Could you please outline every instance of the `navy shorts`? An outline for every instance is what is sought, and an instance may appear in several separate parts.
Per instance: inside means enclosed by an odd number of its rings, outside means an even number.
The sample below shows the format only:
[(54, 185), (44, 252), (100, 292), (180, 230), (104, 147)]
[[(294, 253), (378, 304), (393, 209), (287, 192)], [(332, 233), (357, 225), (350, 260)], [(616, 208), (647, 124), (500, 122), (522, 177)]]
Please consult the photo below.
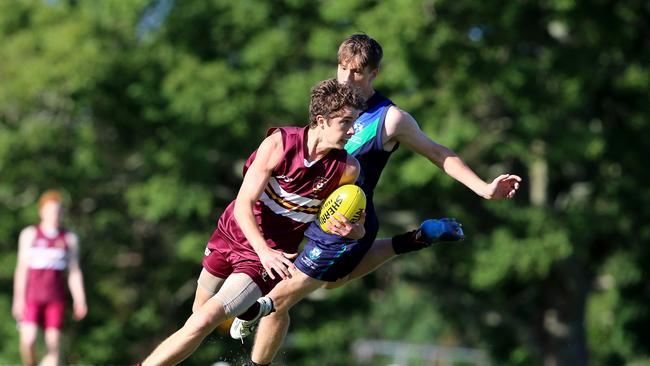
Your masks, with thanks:
[(330, 282), (334, 282), (350, 274), (356, 267), (372, 245), (377, 235), (378, 229), (378, 219), (371, 205), (367, 205), (365, 226), (366, 234), (362, 239), (358, 240), (347, 239), (333, 234), (329, 234), (323, 231), (317, 221), (313, 222), (305, 233), (307, 241), (294, 263), (299, 270), (312, 278)]

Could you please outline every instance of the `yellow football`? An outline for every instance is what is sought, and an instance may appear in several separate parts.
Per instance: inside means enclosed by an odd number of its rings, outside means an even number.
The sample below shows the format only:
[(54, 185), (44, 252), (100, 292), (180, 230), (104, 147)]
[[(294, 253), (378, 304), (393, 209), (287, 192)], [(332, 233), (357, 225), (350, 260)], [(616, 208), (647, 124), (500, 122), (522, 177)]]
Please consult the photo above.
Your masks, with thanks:
[(361, 188), (352, 184), (348, 184), (346, 185), (342, 185), (329, 195), (321, 207), (319, 214), (319, 222), (321, 227), (325, 232), (329, 232), (327, 228), (327, 222), (335, 213), (339, 213), (346, 217), (351, 222), (359, 221), (361, 213), (366, 207), (366, 198), (365, 194)]

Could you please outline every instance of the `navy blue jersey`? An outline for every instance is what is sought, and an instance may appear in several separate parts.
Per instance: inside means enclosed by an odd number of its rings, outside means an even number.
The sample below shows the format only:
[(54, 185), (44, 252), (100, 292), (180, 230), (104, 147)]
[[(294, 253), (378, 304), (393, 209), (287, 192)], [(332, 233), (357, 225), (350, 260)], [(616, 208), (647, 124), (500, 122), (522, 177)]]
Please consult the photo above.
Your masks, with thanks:
[(354, 134), (347, 143), (345, 147), (348, 153), (355, 157), (359, 161), (361, 168), (361, 172), (356, 184), (360, 186), (364, 191), (368, 199), (372, 200), (373, 193), (382, 172), (390, 156), (395, 150), (397, 146), (391, 151), (385, 151), (383, 147), (382, 132), (388, 110), (393, 104), (391, 100), (376, 92), (367, 102), (367, 108), (354, 123)]
[(382, 134), (384, 127), (386, 114), (393, 104), (391, 100), (376, 92), (367, 102), (367, 108), (355, 122), (354, 127), (355, 133), (345, 146), (346, 151), (359, 161), (361, 168), (360, 175), (356, 183), (363, 189), (367, 198), (365, 227), (366, 235), (359, 241), (324, 232), (317, 221), (312, 222), (304, 234), (308, 240), (301, 252), (294, 262), (299, 270), (313, 278), (332, 282), (347, 275), (355, 268), (372, 245), (380, 228), (373, 201), (374, 190), (381, 174), (391, 154), (397, 149), (398, 145), (390, 151), (385, 151), (383, 147)]

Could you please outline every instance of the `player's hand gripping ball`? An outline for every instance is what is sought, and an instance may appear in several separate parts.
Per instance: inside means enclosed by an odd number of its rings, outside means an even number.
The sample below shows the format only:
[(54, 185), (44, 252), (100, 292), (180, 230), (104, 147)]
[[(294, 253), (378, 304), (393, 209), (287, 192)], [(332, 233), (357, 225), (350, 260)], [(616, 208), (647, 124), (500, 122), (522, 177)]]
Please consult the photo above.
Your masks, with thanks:
[(324, 202), (319, 213), (319, 223), (321, 227), (325, 232), (329, 232), (327, 226), (327, 222), (334, 214), (339, 213), (346, 217), (351, 223), (357, 222), (360, 218), (361, 214), (366, 207), (366, 198), (365, 194), (360, 187), (351, 184), (341, 186), (331, 193)]

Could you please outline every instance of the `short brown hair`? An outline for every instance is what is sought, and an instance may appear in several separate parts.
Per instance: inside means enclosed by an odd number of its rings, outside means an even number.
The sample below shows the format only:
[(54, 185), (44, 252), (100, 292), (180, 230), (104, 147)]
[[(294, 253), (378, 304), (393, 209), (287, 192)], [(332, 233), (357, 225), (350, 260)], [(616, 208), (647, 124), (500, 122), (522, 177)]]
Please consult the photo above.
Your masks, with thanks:
[(357, 62), (362, 68), (369, 67), (374, 70), (379, 67), (383, 56), (383, 52), (382, 48), (377, 41), (364, 34), (356, 34), (352, 35), (342, 42), (338, 50), (338, 64), (346, 64), (352, 62)]
[(354, 86), (346, 84), (340, 84), (335, 78), (322, 81), (312, 88), (309, 110), (310, 116), (310, 126), (314, 128), (317, 124), (317, 116), (320, 115), (328, 119), (335, 117), (337, 113), (346, 107), (350, 107), (359, 110), (365, 110), (365, 102), (359, 89)]
[(57, 190), (52, 189), (45, 191), (40, 197), (38, 203), (38, 207), (39, 209), (43, 207), (47, 202), (53, 201), (58, 203), (62, 203), (61, 193)]

